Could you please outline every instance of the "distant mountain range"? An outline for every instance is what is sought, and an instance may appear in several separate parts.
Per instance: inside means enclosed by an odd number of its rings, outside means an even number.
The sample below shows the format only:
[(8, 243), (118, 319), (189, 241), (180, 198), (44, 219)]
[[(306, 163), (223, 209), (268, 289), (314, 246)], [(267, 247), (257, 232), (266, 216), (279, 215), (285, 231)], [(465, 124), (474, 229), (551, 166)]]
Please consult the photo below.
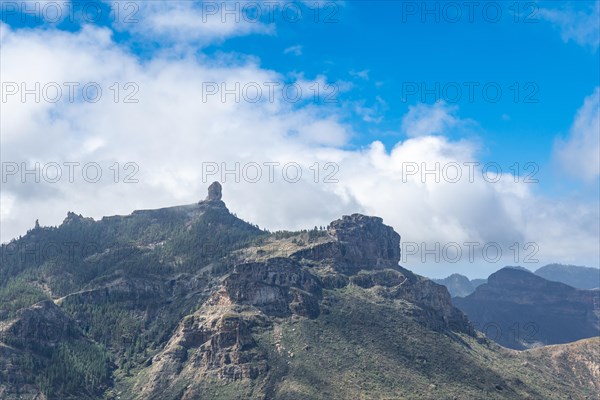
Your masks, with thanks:
[(600, 269), (588, 267), (580, 266), (556, 264), (550, 264), (540, 268), (535, 271), (535, 274), (551, 281), (561, 282), (576, 288), (583, 289), (589, 289), (600, 288)]
[[(600, 288), (600, 269), (596, 268), (581, 266), (557, 264), (549, 264), (538, 269), (533, 273), (548, 280), (567, 284), (575, 288), (584, 289), (589, 289)], [(452, 297), (464, 297), (474, 292), (479, 285), (486, 283), (487, 279), (470, 279), (463, 275), (456, 273), (442, 279), (431, 279), (437, 283), (446, 286)], [(526, 271), (530, 271), (524, 268), (518, 267)]]
[(477, 279), (469, 280), (469, 278), (463, 275), (455, 273), (445, 278), (441, 279), (432, 279), (433, 281), (446, 287), (452, 297), (464, 297), (474, 292), (477, 287), (487, 281), (487, 279)]
[(452, 299), (453, 303), (466, 314), (478, 329), (503, 346), (515, 349), (525, 349), (544, 345), (566, 343), (600, 335), (600, 290), (577, 289), (563, 283), (550, 281), (521, 268), (506, 267), (489, 276), (487, 283), (478, 286), (473, 293), (465, 297), (456, 297)]

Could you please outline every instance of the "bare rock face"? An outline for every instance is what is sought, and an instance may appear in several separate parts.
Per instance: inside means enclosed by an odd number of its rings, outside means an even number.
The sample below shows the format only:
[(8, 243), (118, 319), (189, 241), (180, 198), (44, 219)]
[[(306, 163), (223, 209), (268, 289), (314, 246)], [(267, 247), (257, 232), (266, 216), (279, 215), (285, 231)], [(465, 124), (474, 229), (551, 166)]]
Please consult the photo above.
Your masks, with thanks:
[(378, 217), (371, 217), (359, 214), (354, 214), (334, 221), (328, 226), (328, 233), (336, 241), (326, 243), (302, 250), (292, 255), (293, 258), (300, 259), (304, 258), (310, 260), (329, 263), (335, 266), (336, 270), (348, 274), (353, 274), (362, 269), (371, 270), (377, 269), (396, 268), (400, 259), (400, 235), (394, 231), (392, 227), (383, 224), (383, 220)]
[(443, 332), (448, 330), (461, 332), (474, 336), (475, 332), (473, 327), (464, 314), (452, 304), (450, 295), (445, 287), (425, 278), (417, 276), (417, 280), (409, 284), (405, 284), (392, 289), (392, 293), (395, 298), (401, 298), (419, 306), (422, 310), (415, 315), (415, 319), (424, 325), (435, 331)]
[[(93, 218), (89, 217), (84, 217), (80, 214), (77, 214), (73, 212), (68, 212), (66, 217), (63, 221), (62, 225), (72, 225), (77, 224), (94, 222)], [(35, 228), (39, 228), (38, 224)], [(36, 222), (37, 224), (37, 219)]]
[(266, 314), (272, 316), (284, 317), (295, 314), (315, 319), (319, 314), (318, 298), (321, 296), (322, 284), (319, 279), (302, 268), (296, 261), (285, 258), (273, 258), (266, 262), (241, 264), (237, 266), (235, 272), (228, 277), (224, 283), (225, 288), (231, 299), (237, 303), (251, 305), (256, 307)]
[(258, 350), (251, 333), (255, 326), (269, 325), (264, 317), (249, 310), (243, 310), (233, 303), (225, 290), (221, 289), (213, 294), (197, 312), (184, 318), (163, 350), (152, 359), (152, 365), (149, 371), (150, 380), (139, 388), (144, 399), (162, 399), (164, 391), (170, 391), (184, 383), (187, 388), (182, 394), (182, 399), (200, 398), (195, 392), (205, 378), (214, 378), (225, 381), (231, 381), (243, 379), (253, 379), (266, 373), (268, 369), (265, 354)]
[(297, 317), (316, 318), (320, 315), (319, 302), (322, 292), (322, 284), (319, 278), (313, 275), (295, 261), (285, 258), (274, 258), (264, 262), (256, 262), (237, 265), (234, 271), (224, 280), (220, 289), (213, 293), (199, 310), (183, 319), (164, 350), (154, 357), (149, 374), (150, 380), (140, 387), (144, 398), (161, 399), (161, 393), (185, 381), (188, 387), (182, 398), (198, 398), (196, 393), (204, 378), (214, 378), (228, 382), (244, 379), (254, 379), (265, 376), (268, 370), (267, 356), (257, 347), (252, 331), (271, 327), (273, 318)]
[(389, 269), (384, 270), (362, 271), (358, 274), (350, 277), (350, 282), (355, 285), (367, 289), (376, 288), (377, 292), (384, 298), (405, 300), (417, 306), (413, 311), (413, 317), (422, 324), (435, 331), (441, 332), (456, 331), (474, 335), (474, 330), (464, 314), (452, 305), (450, 295), (444, 286), (437, 284), (430, 280), (417, 275), (401, 267), (395, 270)]
[[(197, 312), (184, 318), (163, 350), (153, 357), (147, 379), (137, 384), (143, 399), (161, 399), (162, 393), (171, 391), (176, 387), (185, 386), (180, 399), (200, 398), (205, 379), (215, 379), (225, 382), (248, 380), (260, 385), (261, 380), (270, 376), (269, 359), (272, 355), (264, 350), (256, 340), (255, 333), (275, 331), (280, 320), (318, 319), (329, 312), (327, 302), (322, 303), (330, 290), (340, 289), (350, 285), (360, 287), (384, 299), (395, 301), (400, 299), (412, 303), (409, 311), (416, 322), (433, 330), (450, 335), (459, 332), (474, 335), (474, 330), (462, 312), (453, 307), (446, 289), (399, 266), (400, 254), (400, 236), (380, 218), (355, 214), (330, 223), (325, 241), (298, 251), (288, 257), (274, 257), (256, 261), (244, 261), (234, 266), (232, 271), (220, 281), (218, 287)], [(216, 204), (220, 196), (220, 185), (215, 183), (214, 197), (209, 194), (210, 205)]]
[(209, 186), (208, 191), (208, 195), (206, 199), (206, 201), (221, 201), (222, 197), (222, 187), (220, 183), (216, 181)]
[(377, 266), (396, 266), (400, 259), (400, 235), (394, 231), (392, 227), (383, 224), (383, 220), (378, 217), (370, 217), (359, 214), (353, 214), (334, 221), (330, 224), (329, 231), (337, 240), (345, 245), (345, 252), (344, 256), (348, 261), (360, 264), (371, 263)]

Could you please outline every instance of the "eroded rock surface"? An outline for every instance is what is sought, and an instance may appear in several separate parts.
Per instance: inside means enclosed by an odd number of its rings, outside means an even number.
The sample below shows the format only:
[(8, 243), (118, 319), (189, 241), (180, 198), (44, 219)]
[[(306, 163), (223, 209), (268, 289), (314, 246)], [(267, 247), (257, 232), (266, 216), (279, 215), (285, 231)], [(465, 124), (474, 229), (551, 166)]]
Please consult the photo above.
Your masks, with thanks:
[(362, 269), (375, 269), (396, 268), (400, 259), (400, 236), (389, 226), (383, 224), (383, 220), (378, 217), (371, 217), (359, 214), (354, 214), (334, 221), (328, 226), (328, 234), (335, 240), (306, 249), (300, 250), (290, 256), (296, 259), (306, 259), (330, 264), (337, 270), (343, 273), (350, 274), (355, 273)]
[(206, 201), (221, 201), (222, 197), (222, 187), (220, 183), (215, 181), (209, 186)]

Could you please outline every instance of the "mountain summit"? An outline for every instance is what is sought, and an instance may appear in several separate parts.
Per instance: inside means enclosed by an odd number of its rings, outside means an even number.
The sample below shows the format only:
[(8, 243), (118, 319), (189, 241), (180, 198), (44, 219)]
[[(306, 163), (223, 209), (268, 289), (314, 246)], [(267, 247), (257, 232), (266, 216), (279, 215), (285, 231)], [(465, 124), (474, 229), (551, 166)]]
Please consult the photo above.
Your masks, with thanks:
[[(400, 235), (378, 217), (354, 214), (332, 221), (325, 229), (267, 232), (232, 215), (222, 201), (222, 186), (212, 183), (207, 199), (196, 204), (135, 212), (130, 215), (106, 217), (96, 221), (71, 213), (59, 227), (37, 227), (21, 238), (1, 247), (0, 293), (0, 399), (231, 399), (468, 398), (505, 399), (540, 398), (586, 398), (598, 393), (597, 381), (598, 361), (590, 351), (599, 341), (583, 341), (546, 352), (517, 353), (502, 348), (478, 333), (462, 312), (453, 306), (447, 289), (398, 265), (400, 258)], [(53, 243), (76, 243), (66, 251), (47, 251)], [(566, 365), (552, 362), (549, 353), (577, 361)]]
[(208, 191), (208, 195), (206, 199), (206, 201), (221, 201), (222, 195), (222, 187), (220, 183), (215, 181), (209, 186)]
[(463, 298), (454, 298), (453, 302), (475, 322), (479, 328), (503, 346), (518, 349), (537, 347), (542, 345), (566, 343), (600, 335), (600, 289), (590, 290), (577, 289), (563, 283), (550, 281), (524, 269), (506, 267), (490, 275), (486, 283), (481, 285), (471, 294)]

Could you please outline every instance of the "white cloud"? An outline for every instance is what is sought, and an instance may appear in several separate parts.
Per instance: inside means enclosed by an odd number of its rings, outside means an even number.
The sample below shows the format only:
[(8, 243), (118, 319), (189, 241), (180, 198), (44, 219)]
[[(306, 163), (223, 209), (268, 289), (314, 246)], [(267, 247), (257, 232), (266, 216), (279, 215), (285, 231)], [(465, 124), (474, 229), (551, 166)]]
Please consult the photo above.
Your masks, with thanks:
[[(495, 241), (507, 246), (516, 241), (539, 243), (541, 261), (572, 261), (574, 254), (581, 263), (597, 262), (598, 228), (589, 222), (598, 220), (597, 204), (571, 203), (540, 198), (531, 185), (515, 183), (509, 174), (493, 185), (484, 181), (477, 167), (475, 182), (468, 182), (466, 175), (457, 183), (423, 180), (421, 174), (407, 175), (407, 165), (463, 163), (477, 160), (477, 146), (468, 140), (452, 141), (441, 135), (463, 124), (455, 108), (441, 104), (411, 107), (402, 127), (409, 137), (388, 151), (379, 141), (357, 151), (349, 148), (352, 129), (343, 123), (333, 107), (290, 104), (278, 97), (272, 102), (221, 101), (219, 95), (202, 102), (203, 82), (247, 82), (278, 82), (286, 79), (275, 71), (262, 69), (251, 57), (232, 63), (188, 55), (174, 58), (161, 53), (142, 61), (116, 43), (106, 29), (87, 27), (78, 32), (23, 30), (7, 32), (2, 40), (2, 79), (6, 82), (98, 82), (105, 94), (96, 104), (79, 100), (73, 103), (21, 102), (18, 95), (3, 104), (1, 160), (32, 163), (97, 162), (102, 166), (103, 178), (98, 184), (82, 181), (79, 169), (73, 184), (64, 179), (57, 183), (24, 183), (12, 178), (2, 188), (2, 242), (25, 232), (37, 217), (42, 225), (59, 225), (69, 210), (94, 217), (195, 202), (204, 198), (207, 185), (213, 180), (224, 180), (224, 199), (233, 213), (269, 229), (292, 229), (324, 225), (344, 214), (359, 212), (381, 216), (403, 236), (403, 240), (433, 246), (435, 242)], [(240, 175), (251, 161), (263, 166), (259, 183), (235, 182), (234, 176), (213, 175), (203, 181), (202, 167), (210, 162), (233, 170), (239, 162)], [(115, 102), (110, 88), (116, 81), (124, 94), (123, 84), (133, 81), (139, 88), (138, 103)], [(459, 269), (456, 264), (421, 264), (417, 256), (404, 265), (437, 276)], [(302, 180), (290, 184), (282, 174), (283, 165), (294, 162), (302, 166)], [(505, 264), (486, 264), (478, 257), (479, 264), (466, 263), (462, 269), (482, 276)], [(129, 161), (138, 166), (137, 183), (123, 183), (124, 176), (136, 170), (124, 168)], [(265, 162), (280, 163), (271, 184)], [(120, 183), (115, 183), (113, 166), (118, 162)], [(339, 182), (324, 183), (328, 178)], [(325, 76), (314, 81), (325, 82)], [(302, 85), (310, 84), (301, 77)]]
[(446, 133), (450, 130), (465, 123), (455, 115), (458, 109), (458, 106), (448, 106), (443, 100), (430, 105), (420, 103), (413, 106), (409, 106), (409, 112), (403, 117), (401, 129), (403, 133), (410, 137), (414, 137), (430, 135), (437, 135)]
[[(13, 196), (8, 193), (4, 192), (0, 192), (0, 203), (2, 206), (0, 209), (0, 216), (3, 220), (10, 217), (11, 215), (14, 204), (14, 196)], [(30, 222), (32, 221), (27, 221)]]
[(374, 104), (370, 106), (366, 106), (364, 100), (354, 104), (354, 112), (362, 118), (364, 122), (379, 123), (383, 120), (384, 111), (388, 109), (388, 105), (380, 96), (376, 96)]
[[(246, 5), (242, 2), (234, 2), (230, 3), (222, 2), (166, 1), (145, 1), (132, 3), (136, 9), (130, 10), (119, 10), (121, 17), (114, 21), (117, 29), (128, 31), (141, 38), (161, 42), (166, 42), (179, 47), (184, 47), (188, 45), (203, 46), (229, 38), (251, 34), (273, 34), (275, 26), (271, 23), (265, 23), (262, 17), (263, 8), (257, 3)], [(123, 3), (108, 1), (113, 9), (117, 8), (123, 8)], [(254, 9), (260, 10), (253, 14)]]
[(360, 78), (364, 80), (369, 80), (369, 70), (363, 70), (359, 71), (350, 71), (350, 75), (356, 77)]
[(303, 47), (300, 45), (295, 45), (289, 47), (284, 50), (284, 54), (292, 54), (296, 56), (301, 56), (303, 53)]
[(600, 43), (600, 6), (598, 1), (592, 1), (587, 10), (559, 9), (553, 9), (543, 8), (539, 10), (539, 15), (552, 23), (560, 30), (563, 41), (566, 42), (573, 41), (582, 46), (588, 46), (593, 49), (597, 49)]
[(600, 87), (597, 87), (592, 95), (588, 96), (584, 101), (584, 103), (577, 113), (570, 130), (569, 135), (566, 139), (557, 139), (554, 150), (555, 157), (565, 171), (571, 175), (582, 179), (589, 182), (597, 180), (600, 175)]

